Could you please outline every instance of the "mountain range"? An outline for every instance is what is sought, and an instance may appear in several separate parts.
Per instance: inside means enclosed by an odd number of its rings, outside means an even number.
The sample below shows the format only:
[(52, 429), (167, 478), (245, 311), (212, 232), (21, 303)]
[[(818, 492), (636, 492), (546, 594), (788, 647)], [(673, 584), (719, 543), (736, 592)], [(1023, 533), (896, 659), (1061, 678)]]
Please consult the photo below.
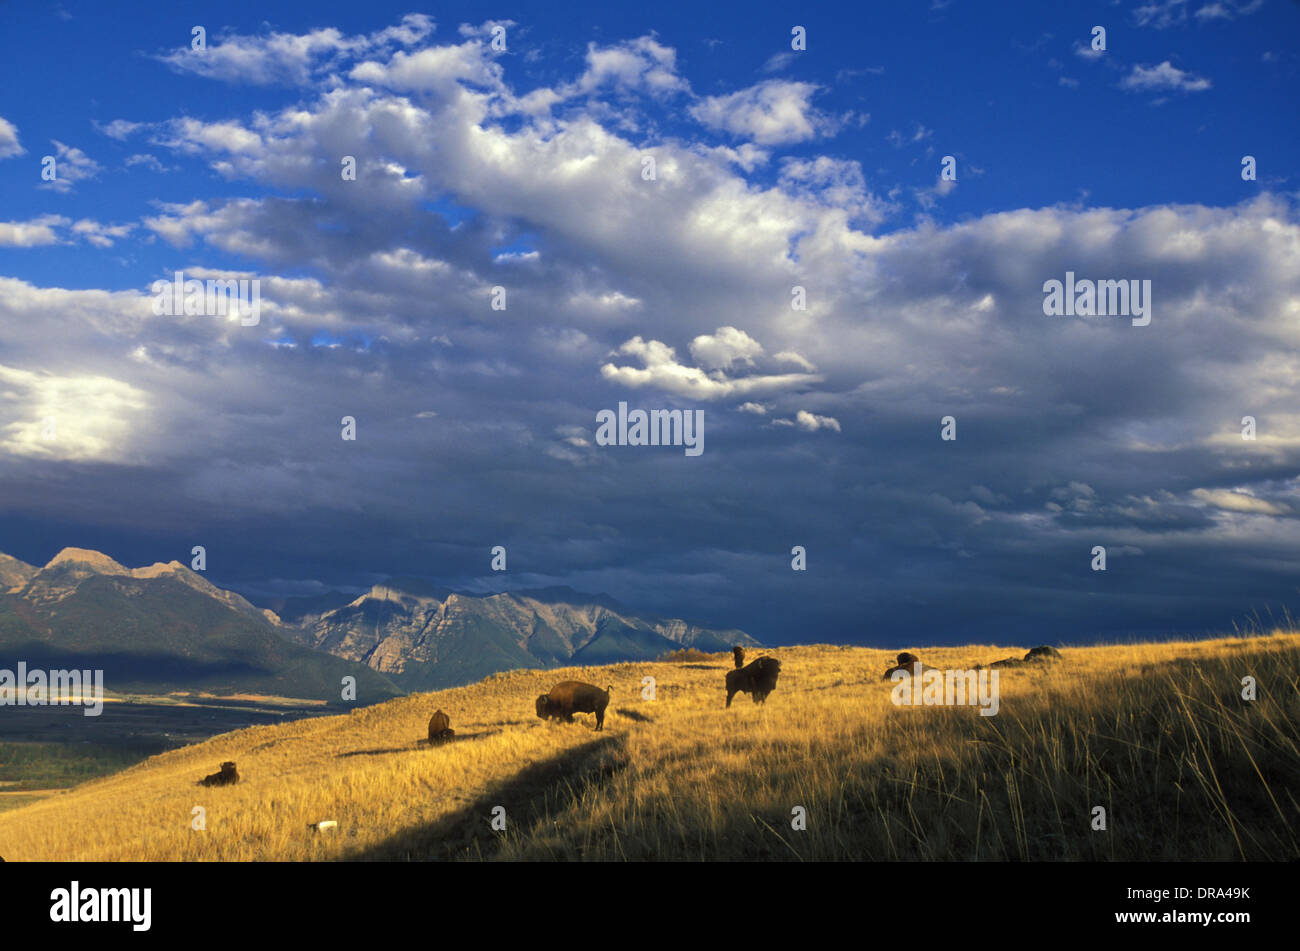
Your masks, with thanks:
[(309, 649), (285, 637), (279, 619), (272, 612), (257, 608), (239, 595), (210, 584), (202, 575), (176, 562), (129, 569), (100, 552), (67, 547), (41, 569), (7, 556), (0, 556), (0, 582), (9, 584), (0, 596), (0, 667), (11, 669), (20, 659), (31, 669), (103, 669), (105, 689), (119, 693), (165, 693), (181, 690), (226, 694), (259, 694), (341, 702), (344, 676), (356, 677), (356, 701), (370, 704), (402, 693), (389, 679), (367, 667)]
[(689, 646), (708, 652), (759, 643), (742, 631), (706, 629), (681, 620), (634, 613), (606, 597), (560, 587), (477, 596), (412, 578), (392, 579), (358, 596), (335, 591), (309, 598), (284, 598), (258, 606), (176, 561), (132, 569), (97, 551), (67, 547), (41, 568), (0, 553), (0, 666), (22, 659), (30, 667), (103, 669), (109, 691), (152, 693), (197, 689), (218, 694), (253, 693), (339, 701), (343, 676), (356, 676), (358, 703), (376, 702), (400, 693), (465, 684), (501, 670), (646, 660)]
[(560, 587), (478, 596), (442, 588), (417, 579), (391, 579), (346, 604), (298, 615), (286, 629), (301, 643), (372, 667), (408, 690), (428, 690), (468, 683), (499, 670), (597, 664), (653, 659), (671, 650), (690, 647), (707, 652), (729, 650), (733, 645), (756, 646), (759, 642), (741, 631), (708, 629), (680, 620), (633, 613), (611, 599)]

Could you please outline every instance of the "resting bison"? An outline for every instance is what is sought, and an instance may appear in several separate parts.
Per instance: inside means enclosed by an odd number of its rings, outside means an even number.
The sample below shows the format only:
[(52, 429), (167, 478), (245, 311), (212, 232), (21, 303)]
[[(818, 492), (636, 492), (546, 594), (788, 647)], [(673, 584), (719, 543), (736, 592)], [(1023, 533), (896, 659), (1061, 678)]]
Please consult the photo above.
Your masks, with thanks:
[(447, 741), (454, 737), (455, 731), (449, 727), (450, 722), (449, 717), (439, 709), (431, 716), (428, 726), (428, 740), (431, 745)]
[(780, 662), (775, 658), (762, 656), (743, 668), (730, 671), (725, 675), (727, 693), (726, 706), (729, 708), (736, 693), (749, 693), (755, 703), (763, 703), (767, 697), (775, 688), (780, 668)]
[(734, 665), (737, 670), (744, 666), (744, 652), (743, 648), (739, 646), (734, 646), (733, 651)]
[(1054, 648), (1045, 645), (1030, 649), (1022, 658), (1007, 658), (992, 662), (987, 666), (991, 668), (1002, 667), (1016, 667), (1061, 659), (1061, 654)]
[(236, 763), (231, 761), (221, 763), (219, 772), (207, 776), (196, 784), (207, 786), (221, 786), (238, 783), (239, 777), (236, 768)]
[(594, 713), (596, 718), (595, 730), (602, 730), (605, 712), (609, 702), (613, 686), (609, 686), (604, 690), (590, 684), (573, 681), (565, 681), (554, 686), (548, 694), (541, 695), (537, 698), (536, 707), (537, 717), (544, 719), (563, 719), (567, 722), (573, 722), (573, 712)]
[(938, 669), (923, 664), (917, 656), (909, 652), (902, 652), (897, 655), (897, 664), (887, 669), (882, 679), (891, 680), (896, 671), (902, 671), (908, 674), (909, 676), (922, 673), (925, 671)]

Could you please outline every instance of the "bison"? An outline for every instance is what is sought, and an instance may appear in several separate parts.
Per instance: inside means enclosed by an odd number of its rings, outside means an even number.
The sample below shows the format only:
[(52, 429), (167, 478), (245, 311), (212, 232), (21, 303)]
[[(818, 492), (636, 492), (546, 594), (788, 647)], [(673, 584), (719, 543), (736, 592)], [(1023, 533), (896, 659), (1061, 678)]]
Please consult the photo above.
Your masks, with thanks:
[(536, 701), (536, 715), (542, 719), (562, 719), (566, 722), (573, 722), (573, 712), (594, 713), (596, 718), (595, 731), (603, 729), (604, 716), (612, 691), (612, 686), (607, 686), (605, 690), (590, 684), (574, 681), (564, 681), (554, 686), (548, 694), (540, 695)]
[(735, 669), (741, 669), (744, 665), (744, 658), (745, 654), (743, 648), (739, 646), (734, 646), (733, 651), (734, 665)]
[(745, 667), (729, 671), (726, 675), (726, 707), (729, 708), (736, 692), (749, 693), (755, 703), (764, 703), (767, 697), (775, 688), (781, 664), (777, 659), (767, 656), (762, 656)]
[(232, 761), (220, 763), (220, 771), (209, 775), (196, 783), (205, 786), (223, 786), (237, 783), (239, 778), (236, 768), (236, 763)]
[(890, 680), (897, 671), (903, 671), (909, 675), (920, 674), (927, 670), (933, 670), (937, 669), (924, 664), (916, 655), (909, 652), (902, 652), (897, 655), (897, 664), (888, 668), (881, 679)]
[(1017, 667), (1062, 659), (1061, 654), (1055, 648), (1045, 645), (1031, 648), (1022, 658), (1005, 658), (1001, 660), (992, 662), (986, 666), (991, 668), (1004, 667)]
[(455, 731), (451, 729), (449, 717), (439, 708), (431, 717), (428, 726), (428, 742), (432, 745), (447, 741), (454, 737)]

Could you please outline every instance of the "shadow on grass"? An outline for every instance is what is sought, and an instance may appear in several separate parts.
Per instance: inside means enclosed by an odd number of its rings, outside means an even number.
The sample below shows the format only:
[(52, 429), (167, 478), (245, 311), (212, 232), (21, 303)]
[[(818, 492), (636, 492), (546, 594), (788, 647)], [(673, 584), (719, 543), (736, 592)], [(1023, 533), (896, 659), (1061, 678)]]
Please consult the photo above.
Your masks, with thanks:
[[(473, 802), (427, 825), (399, 831), (384, 841), (344, 856), (347, 861), (416, 861), (468, 859), (489, 859), (495, 856), (506, 836), (513, 840), (537, 838), (548, 817), (560, 813), (593, 786), (603, 785), (628, 766), (623, 736), (609, 735), (581, 744), (547, 760), (528, 766), (495, 786)], [(493, 809), (504, 807), (508, 832), (492, 830)]]
[[(406, 746), (389, 748), (361, 750), (351, 751), (337, 754), (335, 758), (345, 758), (359, 756), (376, 756), (415, 751), (430, 748), (430, 741), (426, 738), (422, 738)], [(458, 734), (449, 739), (444, 740), (432, 745), (436, 747), (443, 747), (469, 740), (478, 739), (503, 732), (499, 730), (488, 730), (475, 733)]]
[(619, 708), (615, 711), (619, 716), (627, 718), (636, 722), (654, 722), (652, 718), (640, 712), (630, 708)]

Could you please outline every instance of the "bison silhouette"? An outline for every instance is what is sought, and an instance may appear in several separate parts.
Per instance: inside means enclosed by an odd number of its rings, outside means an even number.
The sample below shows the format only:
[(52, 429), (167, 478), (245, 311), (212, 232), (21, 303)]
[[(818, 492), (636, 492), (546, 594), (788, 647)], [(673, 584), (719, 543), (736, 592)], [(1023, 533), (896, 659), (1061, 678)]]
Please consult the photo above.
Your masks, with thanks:
[(736, 693), (749, 693), (754, 703), (764, 703), (767, 697), (775, 688), (780, 669), (780, 662), (775, 658), (763, 656), (742, 668), (729, 671), (726, 675), (726, 707), (729, 708)]
[(897, 664), (888, 668), (885, 672), (882, 679), (891, 680), (894, 674), (899, 671), (903, 671), (910, 676), (920, 674), (926, 671), (939, 669), (924, 664), (914, 653), (902, 652), (897, 655)]
[[(1062, 655), (1054, 647), (1043, 645), (1031, 649), (1021, 658), (1012, 657), (992, 662), (986, 666), (991, 668), (1006, 667), (1019, 667), (1027, 665), (1053, 661), (1061, 659)], [(982, 666), (977, 664), (977, 669)]]
[(745, 653), (743, 648), (739, 646), (734, 646), (733, 651), (734, 665), (735, 669), (741, 669), (744, 665), (744, 659)]
[(239, 778), (234, 761), (227, 761), (220, 764), (219, 772), (206, 776), (196, 784), (205, 786), (221, 786), (234, 784), (238, 782)]
[(604, 714), (612, 692), (612, 685), (603, 690), (591, 684), (574, 681), (564, 681), (554, 686), (548, 694), (540, 695), (536, 701), (536, 715), (542, 719), (562, 719), (566, 722), (573, 722), (573, 712), (594, 713), (596, 718), (595, 731), (603, 729)]

